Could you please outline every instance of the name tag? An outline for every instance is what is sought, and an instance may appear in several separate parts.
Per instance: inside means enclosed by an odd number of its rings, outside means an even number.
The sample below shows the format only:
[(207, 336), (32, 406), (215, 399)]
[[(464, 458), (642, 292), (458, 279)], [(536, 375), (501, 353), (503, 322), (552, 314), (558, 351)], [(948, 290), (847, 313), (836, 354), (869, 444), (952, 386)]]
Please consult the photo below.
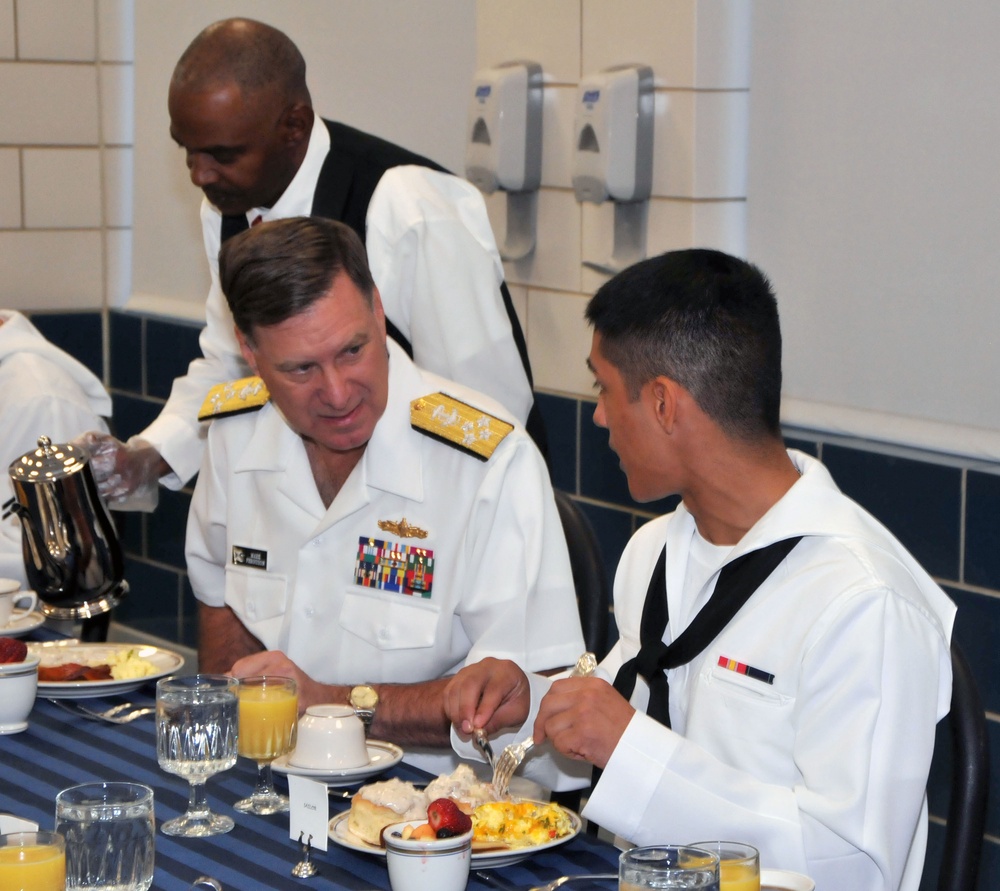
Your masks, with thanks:
[(257, 569), (266, 570), (267, 566), (267, 552), (263, 550), (234, 545), (232, 549), (232, 563), (237, 566), (244, 566)]

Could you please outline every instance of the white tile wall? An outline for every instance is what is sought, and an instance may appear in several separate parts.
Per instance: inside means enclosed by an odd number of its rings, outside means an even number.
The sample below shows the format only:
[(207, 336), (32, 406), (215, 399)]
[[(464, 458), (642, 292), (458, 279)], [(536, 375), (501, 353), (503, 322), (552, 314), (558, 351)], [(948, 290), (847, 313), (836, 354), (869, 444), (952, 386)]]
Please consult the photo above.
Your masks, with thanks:
[(23, 154), (25, 224), (26, 228), (98, 228), (101, 224), (101, 188), (100, 157), (98, 149), (64, 149), (24, 149)]
[(17, 0), (17, 22), (19, 58), (25, 60), (93, 61), (96, 57), (96, 10), (94, 0)]
[(134, 0), (98, 0), (98, 44), (99, 56), (103, 61), (134, 62)]
[(99, 307), (102, 301), (102, 266), (101, 233), (95, 230), (67, 231), (60, 232), (0, 231), (0, 304), (22, 310), (64, 309), (71, 310)]
[(580, 74), (580, 0), (547, 0), (543, 3), (532, 0), (479, 0), (477, 7), (477, 68), (487, 68), (506, 61), (525, 60), (537, 62), (542, 66), (546, 82), (576, 83)]
[(133, 70), (130, 65), (114, 64), (105, 64), (100, 66), (101, 92), (101, 119), (103, 140), (106, 145), (132, 145), (134, 137), (134, 83)]
[(0, 152), (0, 228), (20, 228), (21, 221), (20, 151), (15, 148), (2, 148)]
[(0, 304), (28, 310), (89, 309), (122, 304), (130, 288), (132, 192), (132, 77), (134, 0), (0, 0)]
[(131, 293), (131, 267), (132, 233), (131, 229), (108, 229), (104, 234), (106, 245), (106, 279), (105, 298), (109, 307), (123, 307)]
[(529, 293), (528, 315), (530, 332), (529, 353), (536, 388), (558, 391), (562, 393), (582, 395), (592, 393), (593, 379), (585, 364), (590, 351), (591, 333), (584, 317), (586, 300), (583, 296), (531, 289)]
[(130, 227), (132, 223), (133, 159), (133, 150), (129, 148), (108, 148), (103, 153), (103, 180), (105, 200), (105, 224), (110, 227)]
[[(614, 248), (614, 206), (609, 203), (598, 206), (577, 204), (571, 188), (576, 88), (581, 76), (616, 64), (641, 63), (652, 67), (656, 84), (653, 189), (646, 220), (645, 256), (692, 246), (711, 246), (739, 254), (745, 253), (745, 205), (751, 3), (746, 0), (552, 0), (543, 4), (528, 0), (479, 0), (477, 7), (477, 62), (480, 67), (525, 57), (540, 62), (546, 71), (543, 128), (543, 178), (538, 201), (536, 250), (522, 261), (504, 263), (508, 282), (527, 292), (527, 336), (537, 387), (582, 396), (591, 395), (591, 380), (582, 361), (589, 350), (589, 332), (582, 316), (585, 301), (608, 277), (582, 266), (582, 259), (606, 263)], [(503, 240), (506, 223), (506, 198), (497, 193), (486, 200), (498, 242)]]
[(0, 0), (0, 59), (13, 59), (16, 55), (14, 0)]
[(65, 145), (96, 145), (98, 140), (97, 94), (96, 72), (94, 65), (0, 62), (0, 144)]

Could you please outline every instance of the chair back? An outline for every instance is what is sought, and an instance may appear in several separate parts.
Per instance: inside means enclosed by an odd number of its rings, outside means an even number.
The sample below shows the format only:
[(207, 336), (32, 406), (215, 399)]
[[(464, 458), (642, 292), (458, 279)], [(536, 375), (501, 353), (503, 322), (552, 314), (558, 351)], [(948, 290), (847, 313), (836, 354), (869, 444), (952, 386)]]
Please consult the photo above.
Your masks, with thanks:
[(566, 492), (557, 489), (554, 493), (568, 548), (573, 579), (586, 648), (601, 660), (607, 653), (608, 647), (607, 642), (610, 617), (610, 591), (596, 535), (590, 522), (577, 504)]
[(965, 656), (953, 640), (952, 645), (953, 689), (949, 720), (951, 735), (951, 790), (938, 887), (939, 891), (975, 891), (978, 874), (985, 827), (990, 770), (986, 720), (977, 685)]

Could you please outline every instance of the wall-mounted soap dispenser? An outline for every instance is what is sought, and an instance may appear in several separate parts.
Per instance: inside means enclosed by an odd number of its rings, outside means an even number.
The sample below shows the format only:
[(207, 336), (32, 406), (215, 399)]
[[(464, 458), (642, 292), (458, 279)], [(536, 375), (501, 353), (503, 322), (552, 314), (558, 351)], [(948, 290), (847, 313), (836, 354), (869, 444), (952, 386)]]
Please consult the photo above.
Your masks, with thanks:
[(574, 132), (575, 136), (573, 186), (577, 201), (599, 203), (609, 199), (614, 201), (614, 243), (610, 259), (602, 263), (584, 260), (584, 265), (606, 274), (613, 274), (644, 258), (649, 197), (651, 193), (654, 107), (653, 74), (650, 67), (639, 65), (623, 65), (606, 69), (584, 78), (578, 88)]
[(500, 188), (507, 193), (507, 233), (499, 252), (504, 260), (520, 260), (534, 250), (537, 194), (541, 179), (542, 67), (534, 62), (512, 62), (476, 72), (469, 114), (469, 127), (466, 154), (466, 177), (488, 195)]

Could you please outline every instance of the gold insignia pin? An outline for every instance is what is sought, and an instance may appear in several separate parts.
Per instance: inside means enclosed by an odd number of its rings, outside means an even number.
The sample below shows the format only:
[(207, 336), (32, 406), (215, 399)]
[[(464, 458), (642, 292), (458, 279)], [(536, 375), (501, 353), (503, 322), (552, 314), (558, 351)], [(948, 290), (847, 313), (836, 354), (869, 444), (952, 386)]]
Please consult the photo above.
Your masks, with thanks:
[(261, 408), (270, 398), (270, 394), (262, 379), (256, 376), (215, 385), (209, 392), (198, 414), (198, 421), (223, 417)]
[(404, 516), (400, 521), (382, 520), (378, 521), (378, 527), (384, 531), (389, 532), (402, 538), (417, 538), (421, 539), (426, 538), (428, 534), (426, 530), (408, 523)]
[(514, 429), (512, 425), (461, 401), (442, 393), (435, 393), (411, 401), (411, 426), (451, 445), (469, 452), (484, 461), (489, 459), (502, 440)]

